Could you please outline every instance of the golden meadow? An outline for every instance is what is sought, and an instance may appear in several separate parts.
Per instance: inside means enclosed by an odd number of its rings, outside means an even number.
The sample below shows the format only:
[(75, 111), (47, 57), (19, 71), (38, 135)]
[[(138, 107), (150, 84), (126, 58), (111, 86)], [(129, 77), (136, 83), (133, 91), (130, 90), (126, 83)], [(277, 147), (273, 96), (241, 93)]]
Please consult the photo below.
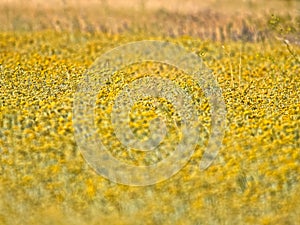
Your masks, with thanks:
[[(28, 21), (19, 21), (15, 27), (2, 27), (0, 34), (0, 214), (0, 224), (182, 224), (298, 224), (300, 216), (299, 198), (300, 184), (300, 88), (299, 45), (292, 38), (299, 30), (299, 19), (285, 21), (277, 17), (266, 17), (261, 23), (266, 20), (270, 30), (255, 35), (249, 24), (245, 39), (237, 29), (235, 36), (230, 36), (234, 31), (228, 33), (206, 32), (201, 39), (194, 33), (161, 33), (153, 27), (147, 27), (146, 32), (136, 24), (124, 31), (106, 29), (93, 31), (79, 27), (73, 30), (55, 28), (53, 24), (46, 29), (32, 27)], [(114, 183), (98, 175), (83, 158), (75, 141), (72, 114), (74, 94), (85, 72), (98, 56), (124, 43), (148, 39), (169, 41), (183, 46), (188, 50), (199, 55), (213, 72), (222, 90), (227, 109), (227, 127), (222, 147), (214, 163), (206, 171), (200, 171), (198, 166), (204, 151), (210, 131), (210, 107), (198, 86), (184, 75), (165, 66), (154, 64), (137, 64), (116, 73), (113, 82), (106, 88), (99, 91), (99, 100), (114, 99), (118, 92), (130, 79), (120, 84), (118, 80), (129, 75), (144, 76), (159, 75), (177, 80), (180, 86), (193, 96), (203, 122), (200, 141), (191, 159), (182, 170), (168, 180), (147, 187), (132, 187)], [(151, 107), (147, 109), (142, 101), (132, 112), (133, 128), (147, 134), (149, 126), (142, 126), (143, 118), (152, 118), (156, 115)], [(144, 155), (132, 158), (111, 149), (115, 157), (133, 163), (149, 163), (159, 159), (145, 159)], [(109, 142), (111, 128), (99, 129), (99, 134)], [(98, 120), (107, 118), (112, 108), (98, 112)], [(165, 103), (168, 118), (172, 121), (173, 108)], [(279, 22), (288, 24), (282, 32)], [(175, 131), (170, 141), (179, 136)], [(167, 12), (159, 12), (162, 18)], [(145, 161), (138, 162), (139, 157)], [(123, 15), (118, 10), (117, 15)]]

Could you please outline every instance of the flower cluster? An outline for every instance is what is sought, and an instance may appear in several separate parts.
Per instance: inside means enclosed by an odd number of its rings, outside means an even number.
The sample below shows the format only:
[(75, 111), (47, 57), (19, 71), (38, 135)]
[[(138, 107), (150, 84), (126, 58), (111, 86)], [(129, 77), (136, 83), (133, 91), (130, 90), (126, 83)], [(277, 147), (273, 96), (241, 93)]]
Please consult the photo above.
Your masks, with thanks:
[[(72, 120), (73, 96), (79, 83), (88, 67), (101, 53), (125, 40), (132, 41), (151, 37), (117, 36), (109, 37), (103, 34), (83, 35), (45, 31), (34, 33), (0, 33), (1, 46), (0, 61), (0, 224), (51, 224), (99, 224), (103, 223), (124, 224), (293, 224), (300, 216), (297, 195), (300, 188), (300, 106), (299, 102), (300, 90), (299, 64), (281, 44), (243, 43), (228, 43), (224, 48), (215, 42), (204, 42), (186, 37), (170, 40), (183, 45), (193, 52), (205, 52), (202, 57), (216, 77), (222, 89), (228, 113), (226, 133), (221, 151), (213, 165), (204, 171), (199, 171), (198, 165), (210, 135), (210, 106), (199, 85), (183, 72), (169, 66), (153, 63), (143, 63), (129, 66), (115, 73), (110, 83), (99, 91), (95, 112), (95, 124), (104, 144), (114, 157), (134, 165), (148, 165), (153, 164), (172, 154), (173, 148), (180, 139), (180, 119), (173, 106), (164, 99), (158, 99), (159, 106), (151, 99), (143, 99), (135, 104), (130, 113), (130, 126), (134, 134), (142, 140), (150, 134), (149, 121), (159, 116), (164, 118), (169, 132), (156, 152), (140, 153), (124, 148), (114, 135), (110, 116), (115, 98), (125, 86), (139, 77), (148, 76), (157, 76), (170, 79), (188, 93), (198, 111), (201, 124), (199, 142), (191, 159), (183, 169), (167, 181), (146, 187), (131, 187), (115, 184), (98, 175), (84, 160), (75, 142)], [(300, 50), (296, 45), (295, 52)]]

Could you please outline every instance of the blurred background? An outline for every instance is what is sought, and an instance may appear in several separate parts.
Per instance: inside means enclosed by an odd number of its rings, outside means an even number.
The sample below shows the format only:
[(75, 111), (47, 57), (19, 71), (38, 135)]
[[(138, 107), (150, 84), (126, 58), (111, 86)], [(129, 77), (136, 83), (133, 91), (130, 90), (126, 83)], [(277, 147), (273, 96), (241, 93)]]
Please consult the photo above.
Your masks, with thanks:
[(207, 39), (219, 41), (232, 40), (252, 41), (267, 40), (275, 38), (287, 38), (290, 42), (299, 44), (299, 33), (300, 21), (299, 17), (300, 1), (296, 0), (273, 0), (269, 1), (247, 0), (210, 0), (206, 1), (188, 0), (184, 1), (178, 0), (167, 1), (155, 0), (133, 0), (129, 1), (115, 0), (92, 0), (88, 1), (80, 0), (53, 0), (49, 1), (35, 0), (24, 1), (18, 0), (2, 0), (0, 3), (0, 30), (15, 30), (24, 31), (54, 29), (57, 31), (69, 31), (102, 32), (115, 34), (124, 33), (142, 33), (174, 37), (187, 35)]

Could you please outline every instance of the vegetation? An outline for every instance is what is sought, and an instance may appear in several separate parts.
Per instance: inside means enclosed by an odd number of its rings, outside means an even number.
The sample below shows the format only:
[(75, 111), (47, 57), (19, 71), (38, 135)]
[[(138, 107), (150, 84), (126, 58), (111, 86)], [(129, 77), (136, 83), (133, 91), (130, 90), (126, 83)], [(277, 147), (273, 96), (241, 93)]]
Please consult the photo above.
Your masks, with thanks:
[[(185, 224), (297, 224), (300, 214), (298, 194), (300, 190), (300, 85), (299, 46), (296, 41), (299, 30), (299, 17), (289, 15), (295, 19), (289, 20), (282, 17), (265, 16), (259, 22), (252, 23), (266, 29), (262, 35), (246, 32), (249, 38), (235, 38), (231, 31), (223, 38), (213, 38), (209, 35), (199, 38), (194, 34), (182, 33), (158, 32), (159, 27), (141, 29), (143, 22), (122, 31), (78, 29), (71, 30), (48, 27), (39, 27), (43, 22), (35, 24), (31, 19), (28, 24), (33, 24), (28, 29), (22, 22), (12, 29), (2, 27), (0, 36), (0, 224)], [(202, 57), (208, 67), (212, 70), (222, 89), (227, 109), (227, 127), (222, 149), (211, 167), (201, 172), (198, 166), (210, 132), (210, 115), (206, 100), (198, 86), (185, 75), (166, 66), (151, 64), (133, 65), (115, 73), (113, 82), (99, 92), (99, 101), (103, 101), (108, 107), (104, 110), (97, 109), (97, 125), (100, 133), (112, 147), (111, 151), (114, 156), (133, 164), (148, 164), (156, 161), (146, 160), (153, 156), (137, 155), (132, 158), (114, 150), (114, 142), (105, 134), (112, 129), (102, 124), (111, 111), (109, 100), (114, 99), (120, 88), (138, 76), (151, 76), (155, 74), (175, 80), (184, 89), (193, 96), (194, 101), (200, 111), (203, 124), (200, 141), (191, 159), (184, 168), (170, 179), (152, 186), (134, 187), (116, 184), (98, 175), (83, 158), (75, 142), (72, 118), (73, 99), (75, 91), (85, 72), (98, 56), (112, 48), (128, 42), (148, 39), (165, 40), (181, 45)], [(142, 101), (132, 112), (133, 125), (138, 133), (142, 127), (147, 134), (148, 127), (143, 127), (140, 115), (150, 118), (155, 115), (152, 107), (148, 108)], [(165, 11), (154, 11), (173, 24), (172, 20), (181, 16)], [(166, 116), (172, 118), (172, 107), (166, 103), (166, 109), (170, 111)], [(177, 138), (176, 125), (172, 124), (174, 132), (173, 140)], [(286, 24), (290, 24), (291, 30), (282, 30), (287, 28)], [(143, 107), (148, 109), (148, 114), (144, 114)], [(120, 82), (120, 77), (130, 77)], [(119, 10), (116, 15), (123, 16)]]

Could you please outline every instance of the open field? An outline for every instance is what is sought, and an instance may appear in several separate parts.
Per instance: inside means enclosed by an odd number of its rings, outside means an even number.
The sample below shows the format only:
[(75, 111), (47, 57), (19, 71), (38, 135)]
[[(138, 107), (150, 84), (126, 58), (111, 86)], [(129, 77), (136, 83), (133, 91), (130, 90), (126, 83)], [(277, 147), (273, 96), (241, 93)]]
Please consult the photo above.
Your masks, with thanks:
[(54, 0), (47, 2), (39, 0), (34, 0), (25, 2), (17, 0), (8, 0), (0, 3), (0, 30), (9, 31), (19, 30), (20, 31), (28, 31), (49, 30), (75, 32), (101, 32), (111, 34), (141, 34), (145, 33), (149, 35), (175, 37), (185, 35), (205, 39), (220, 41), (230, 40), (257, 41), (273, 40), (277, 38), (286, 38), (290, 41), (299, 45), (299, 29), (300, 25), (299, 12), (299, 1), (257, 1), (253, 0), (237, 1), (222, 1), (218, 0), (201, 2), (194, 0), (189, 0), (184, 3), (179, 0), (173, 0), (174, 3), (169, 4), (165, 1), (153, 0), (155, 1), (135, 0), (128, 2), (118, 0), (86, 1), (75, 0), (67, 1)]
[[(44, 1), (33, 0), (26, 4), (16, 0), (0, 2), (0, 64), (0, 225), (31, 224), (59, 224), (95, 224), (223, 224), (279, 224), (296, 225), (300, 223), (300, 200), (298, 194), (300, 190), (300, 55), (299, 37), (300, 31), (299, 1), (241, 1), (230, 4), (226, 1), (206, 1), (202, 3), (190, 0), (185, 4), (178, 0), (170, 4), (155, 0), (151, 1), (135, 0), (128, 4), (119, 0), (90, 1), (88, 5), (83, 1)], [(112, 102), (125, 85), (141, 77), (158, 76), (171, 79), (189, 94), (200, 113), (199, 118), (203, 121), (199, 141), (192, 157), (183, 169), (169, 179), (151, 186), (135, 187), (117, 184), (98, 175), (84, 159), (74, 138), (73, 115), (73, 104), (77, 86), (84, 77), (84, 73), (101, 54), (124, 43), (149, 39), (167, 41), (181, 45), (200, 56), (215, 75), (221, 89), (227, 109), (227, 126), (222, 148), (212, 165), (204, 171), (199, 170), (199, 164), (211, 131), (210, 106), (200, 87), (181, 71), (155, 63), (147, 63), (128, 66), (114, 74), (113, 79), (99, 91), (97, 103), (95, 124), (111, 154), (118, 159), (134, 165), (147, 165), (155, 163), (161, 159), (153, 154), (124, 153), (118, 141), (110, 134), (113, 130), (110, 120)], [(133, 107), (131, 114), (131, 127), (137, 135), (149, 135), (149, 120), (157, 115), (151, 101), (143, 101)], [(164, 102), (165, 114), (172, 132), (165, 143), (174, 144), (181, 134), (176, 130), (180, 125), (174, 123), (174, 108)], [(163, 157), (168, 156), (168, 145), (160, 150)]]

